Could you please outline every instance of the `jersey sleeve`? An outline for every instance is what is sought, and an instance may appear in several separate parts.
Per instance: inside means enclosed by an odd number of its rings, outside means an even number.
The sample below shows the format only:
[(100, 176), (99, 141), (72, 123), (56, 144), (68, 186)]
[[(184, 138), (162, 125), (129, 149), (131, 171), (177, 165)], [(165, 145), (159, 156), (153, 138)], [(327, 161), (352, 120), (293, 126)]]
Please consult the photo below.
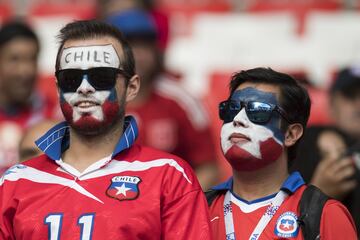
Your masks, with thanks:
[(207, 209), (206, 202), (203, 195), (202, 191), (193, 191), (171, 202), (165, 206), (163, 215), (162, 216), (162, 239), (179, 239), (177, 240), (194, 239), (205, 240), (212, 239), (210, 235), (209, 217), (207, 213)]
[(174, 168), (170, 168), (166, 175), (166, 179), (163, 184), (164, 185), (162, 190), (163, 194), (161, 200), (162, 204), (161, 211), (161, 223), (162, 235), (161, 239), (171, 239), (184, 240), (190, 239), (205, 240), (212, 239), (211, 236), (208, 208), (205, 197), (197, 180), (192, 170), (185, 162), (184, 164), (176, 168), (179, 169), (183, 166), (183, 174)]
[(14, 204), (11, 204), (5, 190), (6, 186), (4, 186), (3, 177), (0, 181), (0, 207), (1, 211), (0, 216), (0, 239), (5, 240), (11, 240), (16, 238), (13, 235), (12, 219), (16, 211), (16, 210), (15, 206), (11, 206)]
[(334, 200), (329, 200), (325, 205), (322, 214), (320, 226), (320, 231), (321, 239), (331, 240), (342, 239), (346, 239), (353, 240), (357, 239), (357, 234), (355, 225), (353, 220), (350, 214), (344, 205), (338, 201)]

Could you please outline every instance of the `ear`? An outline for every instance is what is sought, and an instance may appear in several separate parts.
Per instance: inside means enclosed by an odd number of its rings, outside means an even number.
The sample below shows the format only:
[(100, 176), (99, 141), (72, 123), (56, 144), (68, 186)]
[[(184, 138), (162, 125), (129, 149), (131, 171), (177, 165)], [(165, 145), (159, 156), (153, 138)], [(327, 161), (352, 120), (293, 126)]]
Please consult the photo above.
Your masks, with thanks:
[(303, 127), (300, 123), (296, 123), (294, 124), (290, 124), (287, 129), (285, 133), (285, 137), (284, 144), (286, 147), (290, 147), (294, 145), (302, 136), (304, 131)]
[(140, 87), (140, 79), (138, 75), (134, 75), (129, 81), (127, 86), (126, 97), (126, 102), (128, 102), (134, 99), (137, 95), (139, 91)]

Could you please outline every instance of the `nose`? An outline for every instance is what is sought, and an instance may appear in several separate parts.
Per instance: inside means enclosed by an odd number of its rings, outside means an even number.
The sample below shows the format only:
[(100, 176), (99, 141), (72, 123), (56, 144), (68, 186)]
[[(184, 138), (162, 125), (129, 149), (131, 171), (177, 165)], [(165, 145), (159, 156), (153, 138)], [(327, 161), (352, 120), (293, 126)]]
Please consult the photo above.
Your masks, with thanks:
[(233, 126), (236, 127), (242, 127), (246, 128), (249, 127), (249, 120), (246, 113), (245, 108), (242, 108), (240, 111), (235, 117), (233, 121)]
[(88, 95), (86, 94), (94, 93), (96, 91), (94, 87), (88, 82), (88, 78), (87, 75), (84, 75), (81, 83), (76, 92), (79, 94)]

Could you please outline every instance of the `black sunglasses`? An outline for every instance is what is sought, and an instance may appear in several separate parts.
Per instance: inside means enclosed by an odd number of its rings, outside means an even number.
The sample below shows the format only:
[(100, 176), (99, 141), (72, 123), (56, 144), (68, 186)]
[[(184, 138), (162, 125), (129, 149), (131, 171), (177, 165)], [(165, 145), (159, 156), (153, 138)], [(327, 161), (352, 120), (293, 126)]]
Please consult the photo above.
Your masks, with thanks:
[(271, 118), (272, 112), (275, 111), (279, 113), (286, 121), (290, 123), (289, 119), (287, 115), (283, 109), (279, 106), (268, 103), (260, 102), (256, 101), (242, 102), (231, 100), (227, 100), (219, 103), (219, 115), (220, 119), (227, 123), (232, 122), (235, 117), (241, 110), (244, 106), (247, 116), (251, 122), (258, 124), (264, 124), (268, 122)]
[(116, 82), (117, 74), (122, 74), (127, 77), (127, 75), (122, 69), (107, 67), (98, 67), (96, 68), (92, 68), (84, 70), (78, 69), (68, 69), (60, 70), (56, 71), (55, 76), (56, 76), (59, 88), (64, 92), (75, 92), (81, 84), (85, 74), (87, 75), (87, 79), (90, 84), (97, 90), (109, 90), (114, 87)]

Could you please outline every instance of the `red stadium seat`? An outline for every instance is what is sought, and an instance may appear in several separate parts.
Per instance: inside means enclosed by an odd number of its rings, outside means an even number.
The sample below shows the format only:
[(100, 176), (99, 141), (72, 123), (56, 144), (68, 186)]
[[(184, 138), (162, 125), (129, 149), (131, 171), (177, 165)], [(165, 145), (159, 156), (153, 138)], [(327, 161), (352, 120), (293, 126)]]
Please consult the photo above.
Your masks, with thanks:
[(224, 11), (230, 11), (231, 9), (231, 4), (229, 0), (204, 0), (200, 1), (196, 0), (156, 0), (155, 2), (156, 6), (161, 9), (163, 8), (167, 9), (171, 11), (192, 11), (192, 12), (196, 11), (200, 12), (203, 11), (212, 12), (217, 11), (215, 12)]
[(331, 121), (329, 111), (328, 94), (326, 90), (321, 89), (313, 87), (308, 87), (307, 89), (309, 93), (311, 100), (312, 103), (310, 115), (308, 122), (308, 126), (313, 125), (326, 125), (331, 123)]
[(297, 12), (309, 10), (339, 10), (342, 6), (341, 1), (335, 0), (309, 0), (305, 1), (301, 0), (297, 0), (289, 1), (285, 0), (281, 1), (277, 0), (255, 0), (250, 3), (247, 10), (252, 12), (256, 11), (257, 12), (262, 11), (260, 12), (269, 11), (282, 11), (284, 10), (289, 11), (293, 11)]
[(191, 28), (193, 19), (197, 14), (207, 12), (228, 12), (232, 10), (231, 5), (228, 0), (205, 0), (201, 1), (195, 0), (156, 0), (155, 3), (159, 11), (163, 12), (168, 14), (170, 20), (170, 24), (174, 26), (170, 28), (175, 36), (182, 35), (189, 35), (191, 32)]
[(300, 0), (289, 1), (283, 0), (253, 0), (248, 6), (247, 11), (252, 12), (264, 12), (285, 11), (292, 12), (297, 18), (299, 22), (298, 33), (301, 34), (304, 32), (304, 24), (306, 16), (310, 11), (332, 11), (341, 10), (342, 6), (341, 1), (335, 0), (310, 0), (306, 1)]
[(11, 5), (3, 3), (1, 3), (0, 6), (0, 26), (1, 24), (1, 23), (5, 21), (11, 17), (13, 13)]
[(30, 7), (29, 14), (30, 17), (35, 16), (39, 17), (42, 16), (44, 17), (49, 16), (64, 15), (71, 16), (76, 19), (90, 19), (96, 17), (96, 8), (94, 4), (90, 4), (62, 3), (58, 2), (54, 3), (50, 3), (44, 2), (46, 3), (35, 4)]
[(309, 80), (306, 72), (302, 70), (294, 71), (287, 72), (305, 86), (308, 91), (312, 103), (311, 110), (308, 122), (308, 125), (325, 125), (330, 123), (329, 109), (328, 102), (328, 95), (326, 90), (324, 89), (313, 86)]

